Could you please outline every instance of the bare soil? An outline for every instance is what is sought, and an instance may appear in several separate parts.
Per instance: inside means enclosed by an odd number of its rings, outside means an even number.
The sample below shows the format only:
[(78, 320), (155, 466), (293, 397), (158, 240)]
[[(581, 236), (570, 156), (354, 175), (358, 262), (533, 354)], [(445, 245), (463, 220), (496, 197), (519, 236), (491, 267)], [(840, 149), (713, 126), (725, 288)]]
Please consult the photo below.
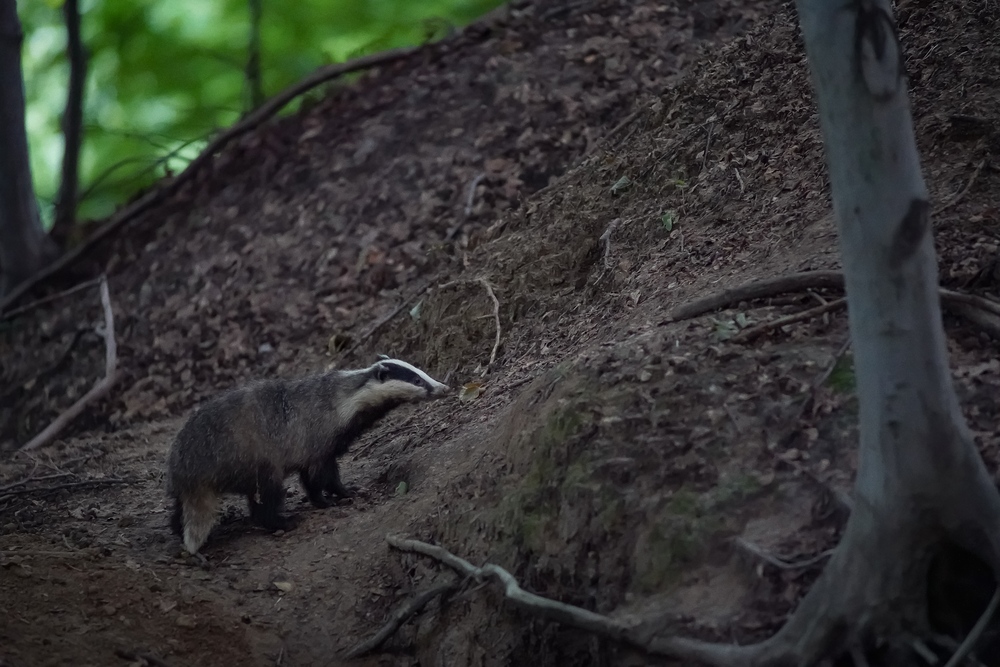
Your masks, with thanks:
[[(13, 451), (87, 390), (104, 370), (97, 291), (62, 299), (0, 325), (0, 665), (128, 665), (115, 651), (146, 651), (174, 665), (346, 665), (341, 652), (374, 633), (401, 601), (451, 575), (426, 559), (389, 550), (387, 533), (438, 543), (475, 563), (493, 561), (509, 569), (531, 591), (605, 613), (645, 613), (669, 630), (721, 641), (753, 641), (777, 629), (823, 567), (777, 568), (739, 546), (737, 538), (793, 562), (834, 547), (842, 523), (828, 490), (849, 490), (856, 463), (856, 409), (843, 310), (776, 330), (746, 345), (730, 339), (740, 330), (839, 296), (821, 291), (786, 294), (680, 322), (666, 321), (677, 305), (759, 277), (839, 266), (819, 130), (791, 2), (526, 1), (404, 61), (339, 86), (227, 148), (197, 181), (96, 251), (74, 273), (47, 287), (53, 293), (103, 269), (110, 277), (122, 374), (115, 388), (48, 447), (26, 456)], [(378, 352), (405, 358), (455, 385), (481, 383), (480, 397), (401, 408), (364, 438), (343, 463), (345, 480), (362, 488), (359, 497), (327, 510), (313, 510), (290, 479), (288, 507), (304, 521), (287, 535), (253, 528), (235, 497), (204, 551), (210, 570), (188, 560), (167, 527), (163, 461), (172, 438), (192, 406), (214, 392), (255, 378), (369, 364)], [(991, 162), (1000, 145), (1000, 17), (991, 3), (963, 1), (944, 7), (913, 0), (898, 9), (925, 172), (940, 213), (935, 222), (944, 286), (996, 298), (1000, 176)], [(361, 665), (630, 665), (646, 661), (628, 649), (517, 613), (489, 586), (434, 604)], [(946, 318), (958, 392), (988, 467), (1000, 465), (997, 343), (971, 323)], [(947, 632), (967, 632), (967, 618), (933, 619)], [(493, 307), (484, 279), (499, 301), (500, 345)], [(986, 601), (971, 598), (972, 618)], [(980, 660), (1000, 659), (987, 645)]]

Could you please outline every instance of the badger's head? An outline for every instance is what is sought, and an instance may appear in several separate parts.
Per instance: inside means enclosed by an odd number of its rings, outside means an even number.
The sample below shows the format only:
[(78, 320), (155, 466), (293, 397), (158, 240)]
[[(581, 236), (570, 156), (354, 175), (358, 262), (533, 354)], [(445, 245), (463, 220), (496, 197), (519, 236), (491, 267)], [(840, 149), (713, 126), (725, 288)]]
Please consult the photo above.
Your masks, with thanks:
[(448, 386), (434, 379), (418, 368), (406, 362), (380, 355), (378, 361), (366, 370), (367, 378), (365, 387), (371, 394), (372, 399), (383, 398), (388, 402), (394, 403), (429, 399), (443, 397), (449, 390)]

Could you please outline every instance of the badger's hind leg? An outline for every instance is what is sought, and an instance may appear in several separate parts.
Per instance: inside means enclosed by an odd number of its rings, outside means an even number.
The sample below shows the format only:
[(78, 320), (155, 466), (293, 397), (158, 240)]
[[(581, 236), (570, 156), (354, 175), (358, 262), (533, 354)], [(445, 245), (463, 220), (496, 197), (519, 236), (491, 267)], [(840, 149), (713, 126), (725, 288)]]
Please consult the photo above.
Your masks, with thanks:
[(291, 530), (298, 524), (297, 520), (282, 514), (286, 492), (285, 492), (283, 475), (272, 466), (261, 466), (257, 475), (257, 482), (255, 490), (247, 496), (251, 520), (268, 530)]
[(354, 491), (345, 486), (340, 478), (339, 467), (335, 456), (330, 456), (326, 461), (321, 475), (323, 487), (326, 492), (336, 495), (342, 498), (353, 497)]
[(331, 503), (324, 497), (324, 482), (321, 473), (308, 468), (300, 471), (300, 480), (310, 502), (316, 507), (321, 509), (329, 507)]
[(183, 505), (180, 497), (174, 497), (174, 504), (170, 519), (170, 527), (172, 532), (179, 537), (183, 537), (184, 530), (183, 513)]
[(175, 517), (179, 508), (182, 514), (183, 538), (185, 547), (190, 554), (196, 554), (207, 539), (215, 523), (219, 504), (219, 500), (216, 494), (210, 491), (201, 491), (194, 493), (188, 494), (179, 499), (177, 509), (175, 509)]

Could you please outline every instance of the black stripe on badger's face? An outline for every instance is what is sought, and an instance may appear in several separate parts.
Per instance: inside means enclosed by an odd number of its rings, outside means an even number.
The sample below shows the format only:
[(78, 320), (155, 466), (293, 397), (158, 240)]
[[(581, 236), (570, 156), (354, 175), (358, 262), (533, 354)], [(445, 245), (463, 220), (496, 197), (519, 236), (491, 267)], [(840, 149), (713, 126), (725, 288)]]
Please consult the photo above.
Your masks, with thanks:
[(376, 380), (383, 383), (398, 381), (424, 389), (429, 396), (440, 396), (448, 390), (447, 386), (435, 380), (424, 372), (408, 363), (393, 359), (383, 358), (373, 366), (373, 375)]

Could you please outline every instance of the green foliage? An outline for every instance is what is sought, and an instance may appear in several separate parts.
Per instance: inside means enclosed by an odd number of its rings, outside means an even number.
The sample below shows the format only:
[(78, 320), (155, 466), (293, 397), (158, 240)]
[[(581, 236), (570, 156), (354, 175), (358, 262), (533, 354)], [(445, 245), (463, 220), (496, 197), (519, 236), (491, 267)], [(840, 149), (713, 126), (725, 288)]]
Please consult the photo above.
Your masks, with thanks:
[[(138, 189), (149, 185), (168, 170), (178, 171), (199, 152), (212, 132), (235, 122), (246, 110), (245, 68), (249, 35), (248, 0), (85, 0), (81, 3), (83, 38), (89, 57), (84, 117), (86, 136), (81, 159), (81, 193), (85, 195), (78, 214), (84, 218), (105, 216)], [(263, 1), (261, 65), (265, 95), (272, 95), (320, 66), (387, 49), (437, 39), (500, 4), (499, 0), (302, 0), (298, 2)], [(59, 122), (65, 102), (68, 68), (65, 58), (65, 33), (59, 0), (17, 3), (25, 36), (23, 55), (27, 103), (27, 122), (35, 187), (46, 219), (51, 218), (51, 204), (57, 189), (63, 145)]]

